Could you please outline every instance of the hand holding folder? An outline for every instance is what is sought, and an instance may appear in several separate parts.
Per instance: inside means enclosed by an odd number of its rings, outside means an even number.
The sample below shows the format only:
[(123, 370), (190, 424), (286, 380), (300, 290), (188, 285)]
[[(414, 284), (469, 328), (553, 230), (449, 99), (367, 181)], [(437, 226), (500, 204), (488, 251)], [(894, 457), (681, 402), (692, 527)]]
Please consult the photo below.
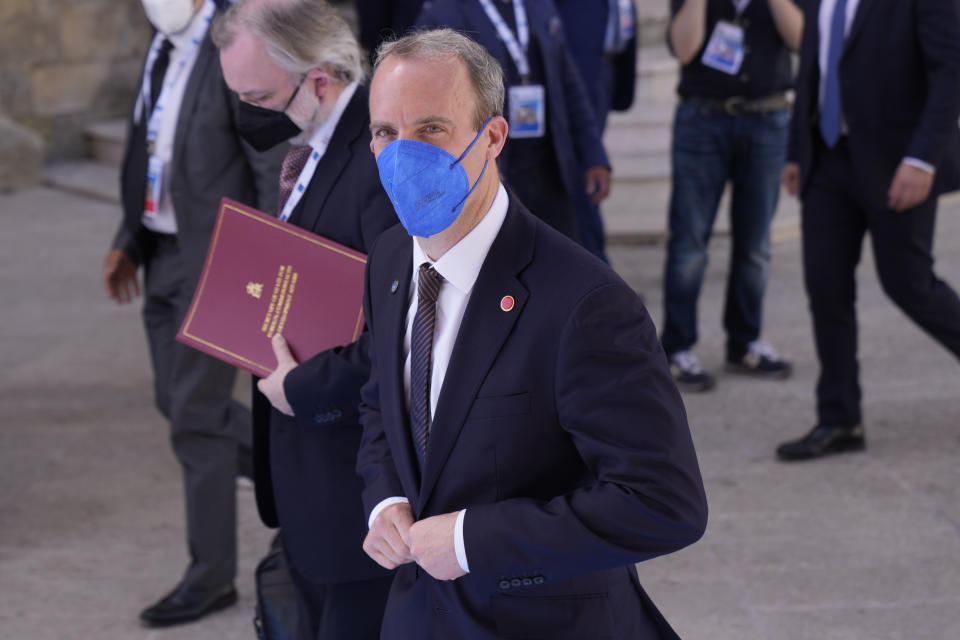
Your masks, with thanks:
[(356, 341), (363, 328), (362, 303), (364, 270), (366, 261), (364, 254), (289, 224), (225, 197), (221, 203), (204, 266), (193, 300), (176, 339), (181, 342), (261, 377), (269, 375), (277, 365), (270, 339), (276, 334), (284, 335), (294, 359), (300, 362), (324, 350)]

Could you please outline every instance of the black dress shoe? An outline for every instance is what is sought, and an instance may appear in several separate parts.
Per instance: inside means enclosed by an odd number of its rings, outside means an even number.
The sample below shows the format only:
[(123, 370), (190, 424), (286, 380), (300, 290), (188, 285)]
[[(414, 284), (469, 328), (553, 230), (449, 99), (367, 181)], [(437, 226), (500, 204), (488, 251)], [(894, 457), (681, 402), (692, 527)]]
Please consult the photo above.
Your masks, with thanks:
[(231, 606), (237, 602), (237, 593), (233, 585), (211, 592), (200, 592), (193, 589), (185, 588), (181, 585), (158, 602), (141, 612), (140, 619), (144, 624), (154, 627), (164, 627), (194, 621), (210, 613)]
[(777, 455), (780, 460), (791, 461), (810, 459), (836, 453), (859, 451), (865, 449), (865, 439), (863, 427), (859, 425), (850, 428), (825, 425), (817, 425), (809, 433), (799, 440), (789, 441), (782, 444), (777, 448)]

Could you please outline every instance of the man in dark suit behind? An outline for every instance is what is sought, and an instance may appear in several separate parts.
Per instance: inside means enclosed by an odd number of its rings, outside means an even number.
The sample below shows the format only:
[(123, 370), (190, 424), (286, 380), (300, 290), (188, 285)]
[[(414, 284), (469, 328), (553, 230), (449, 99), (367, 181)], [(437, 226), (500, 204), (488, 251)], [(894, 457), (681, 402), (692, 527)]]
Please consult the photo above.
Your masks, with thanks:
[(145, 2), (148, 17), (158, 30), (149, 52), (129, 130), (120, 178), (124, 217), (104, 265), (103, 277), (108, 296), (122, 303), (139, 293), (136, 272), (143, 265), (145, 297), (143, 315), (154, 368), (156, 406), (170, 422), (172, 447), (183, 469), (190, 564), (179, 586), (140, 616), (146, 624), (161, 626), (189, 621), (237, 601), (233, 583), (236, 571), (236, 482), (240, 446), (250, 451), (250, 412), (231, 399), (236, 369), (173, 340), (190, 303), (204, 261), (220, 199), (225, 196), (271, 211), (276, 203), (276, 177), (284, 149), (261, 155), (242, 143), (234, 118), (236, 99), (224, 83), (215, 47), (209, 37), (209, 24), (216, 11), (213, 1), (180, 0), (167, 3)]
[[(361, 481), (354, 471), (361, 430), (358, 422), (359, 388), (368, 378), (369, 366), (364, 336), (358, 342), (320, 353), (297, 365), (281, 336), (273, 337), (278, 364), (274, 373), (260, 381), (254, 399), (254, 463), (257, 505), (266, 525), (279, 526), (298, 600), (298, 637), (302, 640), (376, 640), (392, 575), (365, 555), (361, 547), (366, 530), (360, 497)], [(326, 2), (315, 0), (239, 0), (218, 25), (215, 34), (227, 83), (239, 94), (247, 128), (256, 144), (268, 147), (292, 136), (292, 143), (280, 173), (279, 217), (297, 226), (366, 253), (382, 230), (396, 223), (395, 214), (379, 182), (376, 164), (370, 153), (369, 117), (362, 54), (347, 25)]]
[(359, 30), (359, 37), (360, 44), (368, 55), (372, 56), (378, 46), (383, 40), (401, 36), (412, 26), (423, 4), (423, 0), (356, 0), (356, 8)]
[(782, 444), (776, 452), (785, 461), (865, 448), (858, 370), (854, 272), (860, 257), (863, 235), (869, 231), (878, 275), (885, 292), (913, 321), (960, 358), (960, 300), (953, 289), (934, 275), (932, 249), (938, 195), (960, 188), (960, 9), (956, 0), (824, 0), (808, 2), (785, 182), (789, 191), (802, 197), (804, 272), (821, 369), (817, 387), (817, 425), (804, 438)]
[(447, 29), (419, 33), (381, 47), (370, 96), (373, 145), (384, 185), (403, 224), (381, 234), (368, 262), (364, 312), (371, 334), (371, 377), (362, 390), (364, 435), (358, 460), (371, 527), (363, 548), (384, 567), (399, 567), (383, 618), (383, 639), (601, 638), (632, 639), (677, 637), (641, 588), (634, 563), (676, 550), (699, 539), (707, 522), (705, 497), (684, 409), (651, 321), (637, 295), (606, 265), (532, 215), (502, 186), (496, 160), (507, 137), (500, 66), (483, 48), (463, 35)]
[[(430, 28), (447, 27), (463, 31), (487, 49), (503, 68), (508, 93), (506, 105), (513, 130), (500, 159), (506, 184), (533, 213), (569, 237), (579, 239), (573, 195), (585, 189), (594, 205), (608, 197), (610, 184), (610, 164), (603, 146), (598, 122), (581, 78), (567, 47), (562, 22), (551, 0), (426, 0), (416, 22), (417, 26)], [(529, 111), (516, 108), (526, 100), (515, 91), (530, 87), (543, 87), (545, 118), (540, 134), (520, 137), (521, 121)]]

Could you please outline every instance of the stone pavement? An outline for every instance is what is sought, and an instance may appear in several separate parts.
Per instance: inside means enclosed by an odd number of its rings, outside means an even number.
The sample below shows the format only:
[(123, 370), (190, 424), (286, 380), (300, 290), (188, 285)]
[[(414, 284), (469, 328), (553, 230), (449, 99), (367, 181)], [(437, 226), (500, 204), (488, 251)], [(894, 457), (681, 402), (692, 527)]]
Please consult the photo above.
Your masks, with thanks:
[[(796, 376), (782, 383), (748, 381), (721, 374), (717, 391), (685, 397), (712, 510), (705, 538), (685, 551), (638, 565), (642, 582), (683, 638), (801, 640), (949, 640), (960, 636), (960, 403), (957, 362), (914, 327), (880, 292), (868, 253), (860, 273), (861, 352), (869, 449), (866, 453), (796, 465), (777, 464), (772, 455), (777, 442), (804, 432), (813, 422), (812, 388), (816, 370), (800, 273), (798, 238), (788, 234), (776, 243), (766, 314), (767, 337), (796, 364)], [(251, 492), (239, 490), (239, 605), (196, 624), (163, 631), (140, 628), (136, 613), (177, 581), (185, 565), (181, 482), (162, 418), (153, 410), (146, 345), (136, 306), (119, 307), (105, 300), (99, 281), (100, 262), (120, 213), (115, 205), (41, 188), (0, 195), (0, 491), (0, 639), (182, 640), (252, 638), (253, 569), (272, 536), (258, 521)], [(701, 356), (707, 366), (720, 367), (723, 341), (720, 324), (728, 241), (716, 238), (701, 303)], [(622, 245), (610, 250), (616, 269), (646, 298), (655, 321), (660, 317), (661, 245)], [(952, 282), (960, 285), (960, 199), (944, 200), (938, 237), (939, 270)]]

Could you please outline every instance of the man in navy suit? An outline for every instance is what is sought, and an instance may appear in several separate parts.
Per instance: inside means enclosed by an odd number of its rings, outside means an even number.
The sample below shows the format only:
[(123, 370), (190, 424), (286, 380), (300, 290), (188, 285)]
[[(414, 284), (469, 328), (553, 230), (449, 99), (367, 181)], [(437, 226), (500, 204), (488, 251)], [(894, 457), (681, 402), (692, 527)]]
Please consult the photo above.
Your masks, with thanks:
[(385, 188), (403, 225), (382, 233), (368, 261), (365, 312), (371, 336), (371, 378), (362, 391), (361, 421), (365, 430), (357, 464), (366, 484), (363, 496), (371, 527), (363, 547), (381, 566), (398, 568), (383, 620), (383, 639), (592, 638), (676, 638), (640, 585), (634, 563), (690, 545), (703, 534), (707, 511), (701, 479), (684, 409), (651, 320), (639, 298), (609, 267), (535, 217), (503, 187), (496, 161), (509, 133), (502, 111), (504, 89), (499, 65), (481, 46), (459, 33), (446, 29), (419, 33), (381, 47), (370, 93), (372, 144)]
[[(360, 500), (361, 483), (354, 470), (361, 431), (358, 422), (359, 389), (370, 371), (364, 341), (322, 352), (298, 365), (280, 335), (273, 338), (279, 364), (274, 373), (260, 381), (254, 400), (254, 464), (257, 504), (265, 524), (279, 527), (298, 598), (298, 636), (301, 640), (334, 639), (376, 639), (392, 575), (366, 557), (361, 547), (366, 528)], [(375, 163), (368, 150), (370, 142), (367, 89), (363, 85), (363, 57), (347, 25), (327, 3), (312, 0), (240, 0), (216, 29), (225, 78), (242, 99), (241, 118), (247, 133), (257, 145), (268, 146), (294, 136), (280, 175), (279, 218), (360, 251), (367, 252), (380, 232), (397, 220), (380, 184)]]
[(807, 4), (787, 167), (783, 177), (789, 192), (802, 197), (804, 273), (821, 370), (817, 386), (817, 425), (804, 438), (782, 444), (776, 452), (785, 461), (865, 448), (858, 369), (855, 276), (864, 235), (869, 232), (878, 275), (885, 292), (915, 323), (960, 358), (960, 300), (954, 290), (934, 274), (932, 248), (938, 195), (960, 188), (960, 7), (955, 0), (824, 0)]
[[(563, 22), (568, 47), (587, 90), (597, 121), (597, 127), (602, 135), (609, 110), (625, 111), (633, 104), (636, 76), (637, 41), (636, 34), (636, 16), (633, 0), (601, 0), (597, 3), (574, 0), (555, 0), (556, 8)], [(573, 193), (581, 245), (605, 261), (603, 223), (598, 206), (592, 203), (585, 189)]]
[(501, 157), (501, 169), (507, 185), (530, 210), (570, 238), (579, 239), (573, 196), (585, 188), (596, 205), (609, 194), (610, 164), (603, 146), (597, 119), (579, 74), (567, 48), (561, 21), (551, 0), (426, 0), (416, 24), (422, 27), (447, 27), (464, 31), (495, 57), (503, 68), (508, 92), (506, 106), (512, 132)]

